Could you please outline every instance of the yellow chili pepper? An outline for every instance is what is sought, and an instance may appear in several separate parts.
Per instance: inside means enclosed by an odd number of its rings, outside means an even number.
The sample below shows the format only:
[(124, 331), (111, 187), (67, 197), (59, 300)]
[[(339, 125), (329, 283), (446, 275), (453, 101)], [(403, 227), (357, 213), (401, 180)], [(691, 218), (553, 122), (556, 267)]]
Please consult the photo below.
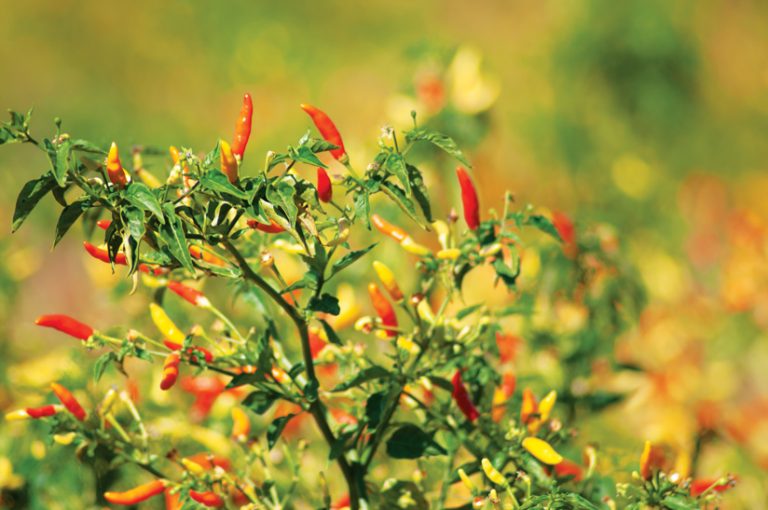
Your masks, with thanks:
[(541, 439), (534, 437), (528, 437), (523, 440), (522, 445), (529, 453), (544, 464), (555, 465), (563, 461), (563, 457), (547, 442)]
[(450, 248), (448, 249), (443, 249), (438, 251), (436, 255), (438, 259), (445, 260), (455, 260), (460, 256), (461, 252), (458, 248)]
[(450, 229), (446, 223), (442, 220), (438, 220), (432, 223), (432, 225), (438, 236), (439, 243), (443, 249), (447, 249), (449, 245), (450, 235)]
[(427, 300), (428, 299), (422, 299), (417, 306), (417, 312), (420, 318), (426, 322), (431, 324), (435, 322), (435, 317), (433, 312)]
[(426, 247), (416, 242), (409, 236), (400, 242), (401, 247), (406, 251), (412, 254), (420, 256), (424, 256), (430, 254), (430, 250)]
[(477, 490), (474, 484), (462, 468), (459, 468), (458, 471), (459, 476), (466, 488), (474, 494)]
[(52, 439), (58, 444), (65, 446), (70, 445), (74, 440), (76, 436), (76, 432), (68, 432), (70, 433), (54, 434)]
[(391, 269), (380, 261), (376, 260), (372, 264), (375, 271), (379, 279), (394, 301), (398, 302), (403, 299), (403, 294), (397, 283), (395, 275)]
[(192, 474), (199, 475), (205, 472), (205, 468), (203, 466), (196, 462), (187, 458), (182, 458), (181, 463), (187, 471), (191, 472)]
[(484, 472), (487, 478), (492, 482), (498, 485), (505, 487), (507, 486), (508, 482), (504, 475), (497, 470), (486, 457), (481, 460), (481, 465)]
[(221, 170), (227, 177), (231, 183), (235, 183), (238, 179), (238, 163), (228, 142), (224, 140), (220, 140), (220, 156)]
[(419, 346), (414, 342), (410, 339), (406, 337), (401, 336), (396, 340), (397, 347), (411, 354), (417, 354), (420, 350)]
[(150, 311), (153, 322), (162, 335), (167, 339), (178, 344), (183, 344), (186, 337), (178, 328), (161, 307), (155, 303), (150, 303)]
[(552, 390), (544, 397), (538, 405), (538, 410), (540, 417), (541, 421), (546, 421), (549, 417), (554, 406), (557, 400), (557, 392), (554, 390)]
[(150, 188), (159, 188), (162, 184), (159, 179), (152, 174), (143, 167), (143, 163), (140, 151), (135, 151), (133, 154), (133, 170), (142, 182)]

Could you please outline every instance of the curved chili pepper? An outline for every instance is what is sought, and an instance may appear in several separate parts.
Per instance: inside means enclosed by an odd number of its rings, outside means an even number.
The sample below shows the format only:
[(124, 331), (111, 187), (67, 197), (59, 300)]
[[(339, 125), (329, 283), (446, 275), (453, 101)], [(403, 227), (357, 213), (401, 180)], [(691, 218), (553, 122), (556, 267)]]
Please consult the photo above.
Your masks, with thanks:
[(482, 458), (481, 462), (481, 466), (487, 478), (492, 482), (498, 485), (506, 487), (508, 484), (506, 477), (499, 471), (495, 468), (488, 458)]
[(479, 207), (479, 202), (476, 189), (468, 173), (463, 167), (459, 166), (456, 171), (461, 190), (461, 196), (465, 220), (470, 230), (476, 230), (480, 224)]
[(224, 260), (217, 256), (203, 249), (196, 245), (189, 245), (189, 252), (192, 257), (196, 259), (201, 260), (210, 264), (222, 267), (225, 267), (227, 264)]
[(50, 384), (52, 390), (67, 410), (80, 421), (84, 421), (86, 417), (86, 413), (85, 411), (70, 391), (59, 383), (54, 382)]
[(109, 179), (118, 189), (122, 189), (126, 187), (128, 182), (127, 179), (126, 174), (120, 160), (116, 143), (113, 142), (108, 152), (106, 168)]
[(536, 437), (527, 437), (522, 442), (522, 447), (542, 463), (550, 465), (557, 465), (563, 461), (563, 457), (547, 442)]
[[(214, 359), (214, 355), (207, 349), (203, 347), (199, 346), (192, 346), (187, 349), (186, 354), (190, 357), (191, 361), (196, 363), (198, 361), (194, 353), (196, 351), (202, 354), (204, 359), (206, 363), (211, 363)], [(171, 350), (176, 351), (180, 351), (183, 345), (166, 339), (162, 341), (166, 347)]]
[(317, 167), (317, 188), (318, 196), (319, 200), (326, 203), (331, 201), (333, 192), (332, 185), (330, 178), (326, 170), (321, 167)]
[(236, 183), (238, 179), (238, 162), (229, 144), (225, 140), (220, 140), (220, 158), (221, 170), (227, 177), (231, 183)]
[(396, 302), (401, 301), (404, 297), (402, 292), (397, 283), (395, 275), (391, 269), (380, 261), (374, 261), (372, 264), (375, 272), (392, 299)]
[(240, 407), (232, 407), (231, 414), (233, 422), (232, 433), (231, 432), (232, 437), (239, 441), (245, 441), (250, 434), (251, 428), (251, 423), (247, 414)]
[(280, 233), (285, 231), (285, 229), (273, 220), (271, 218), (269, 225), (259, 222), (252, 219), (247, 221), (247, 223), (250, 228), (258, 230), (267, 233)]
[(167, 288), (185, 300), (194, 305), (200, 307), (207, 307), (211, 305), (210, 301), (208, 299), (203, 293), (193, 288), (176, 281), (168, 281)]
[(462, 379), (461, 370), (457, 370), (452, 379), (452, 384), (453, 388), (452, 395), (462, 413), (471, 422), (475, 421), (480, 415), (473, 403), (463, 383)]
[[(94, 258), (106, 263), (112, 263), (110, 260), (108, 251), (105, 249), (97, 247), (91, 243), (85, 241), (83, 245), (86, 251)], [(145, 264), (139, 263), (138, 270), (146, 274), (159, 275), (166, 271), (160, 267), (153, 268)], [(123, 253), (117, 253), (115, 256), (114, 264), (128, 266), (127, 256)]]
[(155, 303), (149, 303), (151, 317), (155, 325), (162, 335), (171, 341), (180, 345), (184, 342), (186, 335), (180, 331), (176, 325), (161, 307)]
[(343, 140), (332, 120), (322, 111), (312, 105), (304, 104), (299, 105), (311, 118), (324, 140), (339, 147), (330, 151), (331, 155), (340, 162), (344, 163), (349, 160), (345, 150)]
[(421, 256), (429, 254), (430, 250), (422, 245), (417, 243), (402, 229), (386, 221), (377, 214), (372, 214), (371, 219), (374, 226), (383, 234), (398, 242), (402, 248), (410, 253)]
[(393, 330), (398, 327), (398, 323), (395, 311), (391, 304), (382, 293), (378, 286), (374, 283), (370, 283), (368, 289), (371, 300), (375, 310), (385, 328), (386, 336), (393, 337), (397, 335), (397, 332)]
[(222, 497), (212, 491), (200, 492), (194, 490), (190, 490), (189, 494), (190, 498), (199, 503), (207, 507), (218, 508), (224, 505), (224, 501)]
[(26, 408), (25, 410), (29, 417), (35, 419), (52, 416), (56, 414), (58, 410), (56, 405), (46, 405), (41, 407), (35, 408)]
[(534, 395), (530, 388), (525, 388), (522, 393), (522, 401), (521, 406), (520, 419), (523, 424), (528, 424), (538, 411), (538, 404)]
[(697, 479), (692, 481), (689, 489), (691, 497), (697, 497), (709, 490), (717, 492), (723, 492), (734, 486), (736, 481), (733, 477), (730, 477), (725, 479), (711, 478)]
[(166, 391), (170, 389), (176, 383), (179, 373), (180, 357), (178, 353), (174, 352), (167, 356), (164, 362), (163, 371), (163, 376), (160, 385), (161, 390)]
[(60, 314), (41, 315), (36, 319), (35, 324), (40, 326), (52, 328), (75, 338), (85, 341), (93, 334), (94, 329), (87, 325), (76, 320), (66, 315)]
[(243, 99), (243, 104), (235, 126), (235, 136), (232, 145), (232, 152), (241, 162), (251, 133), (252, 124), (253, 106), (251, 95), (245, 92)]
[(165, 490), (165, 481), (161, 480), (154, 480), (123, 492), (104, 492), (104, 498), (109, 502), (118, 505), (136, 505), (153, 497), (163, 493)]

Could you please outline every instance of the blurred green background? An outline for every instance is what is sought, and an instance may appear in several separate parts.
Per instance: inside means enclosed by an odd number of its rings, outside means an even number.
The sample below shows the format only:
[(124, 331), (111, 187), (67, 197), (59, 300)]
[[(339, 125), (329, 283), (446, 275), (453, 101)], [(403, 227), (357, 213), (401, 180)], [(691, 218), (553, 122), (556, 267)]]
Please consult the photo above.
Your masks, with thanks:
[[(32, 134), (51, 136), (54, 116), (63, 118), (63, 131), (100, 143), (168, 145), (210, 149), (218, 137), (229, 137), (243, 91), (253, 94), (255, 111), (250, 150), (254, 162), (269, 149), (282, 149), (308, 127), (298, 103), (310, 101), (333, 115), (354, 161), (367, 161), (382, 124), (408, 125), (410, 109), (441, 109), (423, 98), (424, 76), (446, 77), (460, 69), (468, 79), (448, 82), (443, 103), (471, 115), (477, 126), (442, 117), (445, 130), (467, 148), (487, 205), (500, 206), (502, 189), (511, 188), (520, 200), (564, 211), (583, 226), (602, 221), (615, 227), (648, 288), (651, 303), (638, 328), (626, 338), (621, 348), (653, 374), (644, 397), (615, 412), (616, 437), (672, 439), (711, 404), (733, 440), (704, 459), (704, 466), (720, 475), (722, 466), (745, 473), (742, 491), (730, 501), (734, 508), (758, 508), (767, 498), (761, 472), (768, 464), (768, 220), (768, 3), (726, 0), (670, 2), (658, 0), (546, 2), (491, 1), (247, 2), (52, 2), (0, 2), (0, 106), (21, 111), (34, 106)], [(2, 252), (0, 408), (10, 407), (19, 372), (13, 366), (35, 357), (51, 338), (31, 326), (35, 316), (53, 310), (100, 322), (119, 321), (120, 311), (105, 298), (110, 291), (87, 271), (77, 236), (70, 236), (52, 253), (49, 248), (57, 213), (50, 203), (34, 213), (21, 231), (10, 237), (10, 220), (16, 195), (25, 181), (40, 174), (48, 163), (30, 147), (14, 146), (0, 149), (0, 248)], [(471, 59), (447, 72), (457, 48)]]

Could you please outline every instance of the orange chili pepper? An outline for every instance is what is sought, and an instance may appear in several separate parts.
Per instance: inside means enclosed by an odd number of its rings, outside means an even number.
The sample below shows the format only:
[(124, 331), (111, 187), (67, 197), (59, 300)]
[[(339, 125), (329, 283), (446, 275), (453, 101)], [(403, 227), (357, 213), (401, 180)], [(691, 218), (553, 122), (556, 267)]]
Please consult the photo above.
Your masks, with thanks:
[(270, 224), (268, 225), (259, 222), (251, 219), (247, 221), (248, 226), (253, 229), (259, 230), (266, 233), (278, 233), (283, 232), (286, 230), (274, 221), (275, 220), (270, 219)]
[(207, 507), (218, 508), (224, 505), (224, 499), (212, 491), (200, 492), (194, 490), (190, 490), (189, 494), (191, 499)]
[(251, 95), (245, 92), (243, 99), (243, 104), (235, 126), (235, 136), (232, 145), (232, 152), (237, 158), (241, 162), (251, 133), (252, 125), (253, 105)]
[(392, 299), (396, 302), (398, 302), (402, 300), (404, 296), (397, 283), (395, 275), (391, 269), (380, 261), (374, 261), (372, 264), (375, 271), (379, 279), (380, 280)]
[(155, 480), (123, 492), (104, 492), (104, 498), (109, 502), (118, 505), (136, 505), (164, 492), (165, 490), (165, 480)]
[(164, 362), (163, 375), (160, 385), (161, 390), (166, 391), (170, 389), (176, 382), (179, 374), (180, 356), (176, 351), (167, 356)]
[[(201, 346), (192, 346), (187, 349), (186, 354), (190, 357), (191, 361), (196, 362), (198, 361), (196, 356), (193, 353), (196, 351), (202, 354), (206, 362), (207, 363), (211, 363), (214, 359), (214, 355), (207, 349)], [(165, 346), (169, 349), (173, 351), (180, 351), (183, 345), (167, 339), (164, 339), (163, 342)]]
[(80, 421), (84, 421), (86, 417), (86, 412), (70, 391), (59, 383), (54, 382), (50, 384), (52, 390), (67, 410)]
[(238, 407), (233, 407), (231, 411), (232, 421), (233, 419), (232, 437), (239, 441), (246, 441), (251, 431), (251, 423), (249, 418), (245, 411)]
[(323, 138), (328, 142), (339, 147), (330, 151), (331, 155), (340, 162), (345, 163), (349, 160), (345, 150), (343, 140), (338, 130), (332, 120), (322, 111), (312, 105), (304, 104), (299, 105), (310, 117)]
[(397, 335), (397, 332), (393, 330), (398, 327), (398, 323), (395, 311), (391, 304), (382, 293), (378, 286), (374, 283), (369, 283), (368, 290), (372, 303), (377, 314), (381, 320), (382, 324), (386, 329), (386, 335), (389, 337), (393, 337)]
[(113, 142), (108, 152), (106, 168), (109, 179), (118, 189), (122, 189), (126, 187), (128, 183), (125, 171), (122, 165), (119, 157), (117, 145)]
[(207, 297), (201, 292), (193, 288), (176, 281), (168, 281), (167, 288), (182, 298), (195, 306), (204, 307), (210, 306), (211, 304)]
[(220, 158), (221, 170), (228, 178), (231, 183), (237, 182), (238, 178), (238, 162), (228, 142), (221, 140), (220, 143)]
[(221, 266), (219, 267), (224, 267), (228, 264), (224, 260), (213, 254), (195, 245), (189, 245), (189, 252), (192, 257), (199, 260), (202, 260), (212, 265)]

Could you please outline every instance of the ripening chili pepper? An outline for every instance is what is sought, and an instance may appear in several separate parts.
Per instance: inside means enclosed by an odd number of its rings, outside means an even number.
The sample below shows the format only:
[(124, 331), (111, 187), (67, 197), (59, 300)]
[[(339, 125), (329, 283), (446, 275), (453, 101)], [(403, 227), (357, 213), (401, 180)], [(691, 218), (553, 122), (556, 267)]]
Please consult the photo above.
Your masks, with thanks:
[(465, 220), (470, 230), (476, 230), (480, 224), (479, 207), (479, 202), (476, 189), (468, 173), (463, 167), (459, 166), (456, 171), (461, 190), (461, 196)]
[(271, 219), (269, 225), (251, 219), (246, 221), (250, 228), (258, 230), (267, 233), (280, 233), (286, 231), (283, 227)]
[(331, 201), (333, 193), (332, 184), (329, 176), (326, 170), (321, 167), (317, 167), (317, 188), (318, 196), (319, 200), (326, 203)]
[(340, 162), (345, 163), (349, 160), (345, 150), (343, 140), (332, 120), (322, 111), (313, 106), (306, 104), (299, 105), (311, 118), (324, 140), (339, 147), (330, 151), (331, 155)]
[(240, 407), (232, 407), (231, 414), (233, 422), (232, 431), (231, 435), (235, 440), (243, 442), (247, 440), (251, 430), (251, 423), (247, 414)]
[(73, 337), (85, 341), (94, 334), (94, 329), (89, 326), (78, 321), (66, 315), (60, 314), (41, 315), (36, 319), (35, 324), (40, 326), (52, 328)]
[(208, 307), (212, 304), (203, 293), (198, 290), (176, 281), (168, 281), (167, 288), (185, 300), (194, 305), (200, 307)]
[(316, 359), (319, 354), (325, 347), (327, 343), (321, 336), (318, 328), (314, 327), (310, 327), (308, 331), (309, 342), (311, 355), (313, 359)]
[(174, 166), (174, 171), (171, 175), (171, 180), (176, 172), (180, 172), (185, 191), (190, 190), (194, 184), (194, 180), (192, 178), (192, 174), (186, 161), (182, 161), (180, 151), (174, 146), (170, 146), (169, 150)]
[(233, 153), (229, 143), (223, 140), (220, 140), (220, 158), (221, 170), (227, 177), (231, 183), (236, 183), (238, 179), (238, 162)]
[(52, 390), (67, 410), (80, 421), (84, 421), (86, 417), (86, 413), (74, 396), (69, 390), (60, 384), (54, 382), (50, 384)]
[(136, 505), (162, 493), (165, 491), (165, 480), (154, 480), (123, 492), (104, 492), (104, 498), (112, 504), (129, 506)]
[(421, 256), (429, 254), (430, 250), (424, 246), (416, 242), (402, 229), (386, 221), (377, 214), (372, 214), (371, 219), (374, 226), (383, 234), (398, 242), (402, 248), (410, 253)]
[(492, 401), (492, 417), (493, 421), (498, 422), (503, 418), (506, 408), (506, 403), (514, 393), (516, 385), (516, 378), (514, 374), (509, 373), (504, 374), (501, 386), (495, 389)]
[(183, 458), (179, 461), (185, 469), (195, 475), (199, 475), (203, 474), (206, 470), (204, 466), (198, 463), (194, 460), (187, 458)]
[(492, 482), (498, 485), (505, 487), (509, 484), (505, 476), (494, 467), (491, 462), (486, 458), (481, 459), (481, 465), (484, 472), (487, 478)]
[(563, 459), (559, 464), (555, 465), (554, 470), (555, 475), (560, 478), (571, 478), (575, 482), (580, 482), (583, 478), (583, 470), (581, 466), (567, 459)]
[(536, 437), (527, 437), (522, 442), (522, 446), (533, 456), (544, 464), (552, 465), (556, 465), (563, 461), (563, 457), (547, 442)]
[(393, 337), (397, 335), (397, 332), (393, 330), (398, 327), (398, 323), (395, 311), (390, 302), (389, 302), (375, 283), (370, 283), (368, 287), (369, 295), (375, 310), (381, 321), (387, 337)]
[(212, 491), (200, 492), (194, 490), (190, 490), (189, 494), (190, 498), (204, 506), (214, 508), (218, 508), (224, 505), (224, 501), (223, 498)]
[(117, 145), (113, 142), (108, 152), (106, 168), (108, 176), (111, 182), (119, 189), (125, 188), (128, 182), (125, 171), (122, 165), (119, 157)]
[(182, 333), (161, 307), (155, 303), (150, 303), (150, 312), (152, 320), (157, 328), (166, 338), (175, 343), (180, 344), (184, 342), (186, 335)]
[(542, 421), (546, 421), (549, 417), (554, 406), (557, 400), (557, 392), (554, 390), (552, 390), (539, 402), (538, 407), (539, 419)]
[(252, 125), (253, 105), (251, 95), (245, 92), (243, 99), (243, 104), (235, 126), (235, 135), (232, 144), (232, 152), (237, 158), (241, 162), (251, 133)]
[(165, 510), (181, 510), (183, 506), (181, 502), (180, 496), (177, 492), (173, 492), (172, 488), (168, 488), (164, 490)]
[(707, 491), (723, 492), (734, 486), (736, 480), (732, 478), (728, 478), (724, 479), (720, 478), (706, 478), (702, 479), (696, 479), (691, 482), (689, 490), (692, 497), (697, 497)]
[(475, 421), (480, 415), (473, 403), (463, 383), (462, 379), (461, 370), (457, 370), (452, 379), (452, 384), (453, 388), (452, 395), (462, 413), (471, 422)]
[[(214, 358), (213, 354), (207, 349), (201, 346), (192, 346), (187, 349), (186, 353), (190, 358), (192, 362), (198, 362), (197, 358), (194, 354), (194, 352), (198, 352), (202, 354), (204, 359), (206, 363), (211, 363)], [(169, 349), (173, 351), (180, 351), (183, 345), (166, 339), (163, 342), (165, 346)]]
[(650, 480), (654, 472), (662, 469), (665, 462), (665, 457), (663, 449), (658, 446), (654, 445), (649, 441), (645, 441), (644, 448), (640, 460), (640, 475), (645, 480)]
[(158, 188), (163, 184), (156, 177), (144, 168), (140, 149), (134, 149), (132, 156), (133, 170), (135, 173), (144, 184), (153, 189)]
[(196, 259), (201, 260), (210, 264), (222, 267), (225, 267), (227, 264), (223, 259), (196, 245), (189, 245), (189, 252), (192, 257)]
[(374, 261), (372, 264), (375, 271), (379, 279), (391, 297), (396, 302), (400, 302), (404, 296), (397, 283), (395, 275), (391, 269), (380, 261)]
[(530, 388), (525, 388), (522, 393), (522, 399), (520, 417), (522, 424), (528, 424), (529, 422), (537, 412), (538, 406), (534, 395)]
[(166, 357), (163, 368), (163, 377), (160, 384), (161, 390), (166, 391), (173, 387), (177, 380), (179, 374), (180, 356), (176, 351)]

